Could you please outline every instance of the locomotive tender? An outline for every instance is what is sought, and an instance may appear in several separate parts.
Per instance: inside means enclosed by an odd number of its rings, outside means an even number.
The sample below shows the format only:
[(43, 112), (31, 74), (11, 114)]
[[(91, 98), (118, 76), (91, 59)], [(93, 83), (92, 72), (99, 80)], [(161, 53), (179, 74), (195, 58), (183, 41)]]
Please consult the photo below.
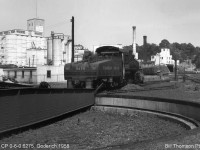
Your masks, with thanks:
[(102, 83), (107, 87), (118, 87), (124, 85), (128, 82), (140, 83), (143, 82), (143, 77), (142, 72), (139, 66), (139, 62), (135, 59), (133, 53), (132, 55), (131, 51), (126, 51), (113, 46), (103, 46), (96, 49), (96, 54), (83, 61), (66, 64), (64, 68), (64, 76), (66, 81), (67, 79), (67, 87), (70, 88), (96, 88), (102, 84)]

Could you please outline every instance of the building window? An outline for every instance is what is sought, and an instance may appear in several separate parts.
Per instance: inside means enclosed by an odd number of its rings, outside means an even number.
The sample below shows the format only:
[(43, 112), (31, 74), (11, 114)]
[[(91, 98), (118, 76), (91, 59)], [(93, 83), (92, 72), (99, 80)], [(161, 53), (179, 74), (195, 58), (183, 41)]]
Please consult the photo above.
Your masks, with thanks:
[(32, 78), (32, 70), (30, 70), (30, 78)]
[(14, 78), (17, 78), (17, 71), (15, 71), (14, 74)]
[(17, 30), (17, 33), (25, 34), (25, 31)]
[(51, 70), (47, 70), (47, 78), (51, 78)]
[(22, 71), (22, 78), (24, 78), (24, 71)]

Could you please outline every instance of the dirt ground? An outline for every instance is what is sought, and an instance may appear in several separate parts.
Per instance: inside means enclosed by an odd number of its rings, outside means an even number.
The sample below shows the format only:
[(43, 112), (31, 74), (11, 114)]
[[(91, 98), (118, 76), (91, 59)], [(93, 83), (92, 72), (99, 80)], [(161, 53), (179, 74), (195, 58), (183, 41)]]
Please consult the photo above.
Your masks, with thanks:
[(109, 91), (105, 91), (102, 93), (101, 94), (127, 95), (141, 96), (156, 97), (166, 98), (171, 99), (196, 101), (196, 102), (200, 102), (200, 85), (199, 83), (195, 83), (190, 81), (185, 81), (187, 82), (161, 82), (148, 84), (140, 85), (127, 85), (120, 90), (115, 90), (111, 92)]

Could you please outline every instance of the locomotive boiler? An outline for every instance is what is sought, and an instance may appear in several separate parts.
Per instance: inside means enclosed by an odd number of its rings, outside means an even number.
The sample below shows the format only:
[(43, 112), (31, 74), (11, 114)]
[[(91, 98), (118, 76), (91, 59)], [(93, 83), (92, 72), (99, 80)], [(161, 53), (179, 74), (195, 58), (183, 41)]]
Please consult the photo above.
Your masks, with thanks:
[(143, 77), (142, 72), (139, 66), (139, 63), (134, 57), (130, 51), (126, 51), (113, 46), (104, 46), (96, 49), (96, 54), (83, 61), (66, 64), (64, 68), (64, 76), (66, 81), (67, 79), (67, 87), (70, 88), (96, 88), (102, 84), (107, 87), (118, 87), (124, 85), (128, 82), (140, 83), (143, 82)]

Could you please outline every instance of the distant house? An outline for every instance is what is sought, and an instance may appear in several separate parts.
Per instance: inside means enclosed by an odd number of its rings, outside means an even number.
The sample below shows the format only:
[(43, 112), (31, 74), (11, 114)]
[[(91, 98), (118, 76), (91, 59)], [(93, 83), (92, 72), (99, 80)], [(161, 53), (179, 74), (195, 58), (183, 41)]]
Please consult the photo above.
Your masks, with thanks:
[[(151, 56), (151, 61), (154, 61), (155, 63), (155, 65), (163, 64), (167, 64), (165, 65), (169, 64), (173, 64), (174, 66), (175, 62), (172, 58), (172, 55), (170, 53), (170, 49), (166, 48), (162, 48), (160, 53), (158, 53), (155, 55)], [(177, 60), (177, 65), (179, 65), (179, 60)]]
[(80, 61), (83, 59), (84, 51), (86, 50), (83, 46), (79, 44), (80, 45), (75, 45), (74, 48), (74, 60), (75, 62)]

